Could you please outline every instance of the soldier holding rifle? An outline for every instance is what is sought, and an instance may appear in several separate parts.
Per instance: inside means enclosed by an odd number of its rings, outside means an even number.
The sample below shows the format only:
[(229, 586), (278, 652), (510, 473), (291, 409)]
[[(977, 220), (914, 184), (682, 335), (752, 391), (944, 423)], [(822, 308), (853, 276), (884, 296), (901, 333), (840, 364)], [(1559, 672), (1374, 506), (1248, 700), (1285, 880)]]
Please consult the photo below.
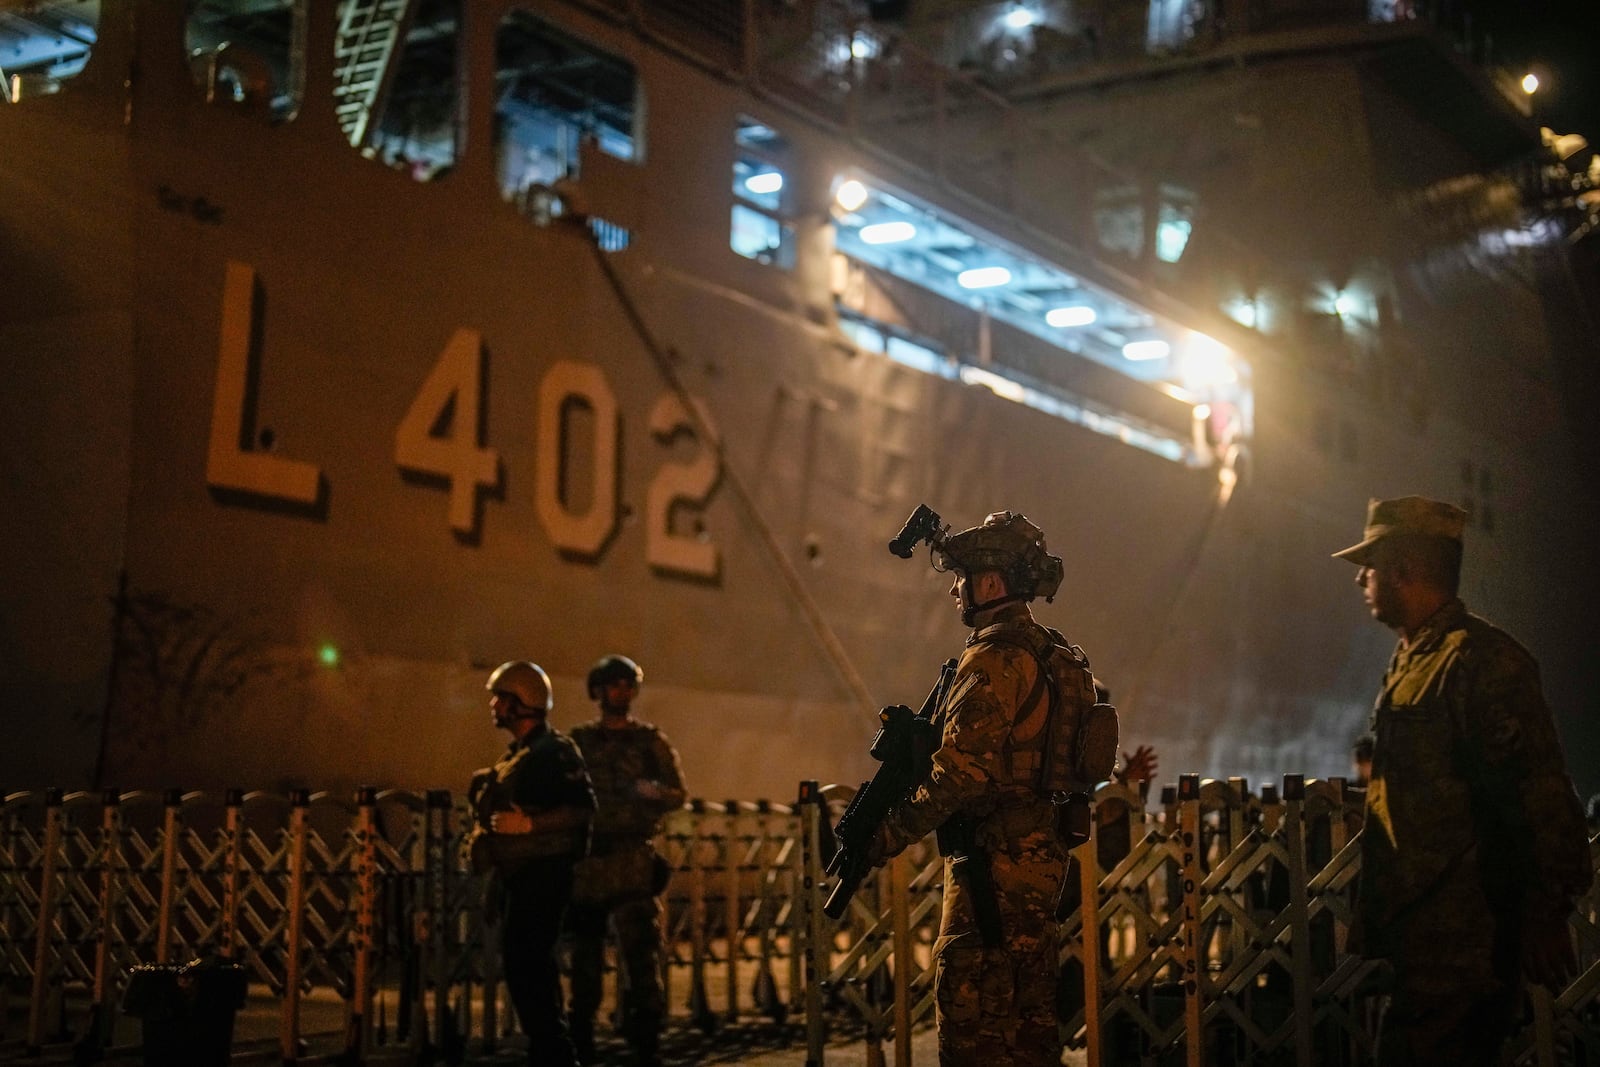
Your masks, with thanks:
[(475, 825), (468, 844), (474, 869), (489, 876), (491, 918), (499, 924), (501, 955), (507, 989), (529, 1043), (529, 1063), (543, 1067), (577, 1067), (576, 1053), (566, 1024), (555, 945), (572, 889), (574, 864), (587, 852), (589, 824), (597, 802), (580, 752), (573, 742), (547, 724), (552, 703), (550, 682), (542, 667), (527, 661), (510, 661), (493, 670), (486, 684), (494, 725), (511, 733), (512, 741), (498, 764), (475, 773), (469, 793)]
[[(1057, 931), (1055, 904), (1068, 867), (1068, 848), (1087, 837), (1090, 790), (1111, 773), (1118, 741), (1114, 709), (1096, 703), (1093, 678), (1083, 651), (1034, 620), (1027, 603), (1040, 595), (1051, 600), (1062, 580), (1062, 560), (1047, 553), (1042, 532), (1025, 517), (1009, 512), (992, 513), (981, 525), (952, 535), (925, 505), (916, 511), (890, 549), (907, 558), (918, 541), (930, 541), (935, 569), (955, 576), (951, 589), (963, 622), (973, 630), (947, 682), (930, 697), (932, 733), (938, 739), (923, 780), (896, 802), (863, 844), (870, 862), (882, 863), (935, 829), (946, 861), (944, 907), (935, 952), (938, 1044), (941, 1064), (1000, 1067), (1056, 1067), (1061, 1053), (1056, 1007)], [(833, 866), (849, 872), (853, 839), (862, 839), (848, 812), (838, 833), (846, 856)], [(885, 708), (885, 738), (895, 723)]]

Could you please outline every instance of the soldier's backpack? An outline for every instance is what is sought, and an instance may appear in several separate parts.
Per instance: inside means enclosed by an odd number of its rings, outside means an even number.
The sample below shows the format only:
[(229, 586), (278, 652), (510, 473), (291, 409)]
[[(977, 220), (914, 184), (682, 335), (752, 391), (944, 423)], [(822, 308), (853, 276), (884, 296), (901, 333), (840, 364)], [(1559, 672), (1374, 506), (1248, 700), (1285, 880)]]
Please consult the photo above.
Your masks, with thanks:
[(1042, 710), (1047, 715), (1042, 742), (1011, 748), (1007, 753), (1007, 769), (1014, 782), (1031, 784), (1040, 795), (1059, 801), (1065, 794), (1087, 794), (1114, 769), (1119, 741), (1118, 715), (1113, 705), (1097, 702), (1087, 656), (1056, 630), (1037, 626), (1022, 630), (1000, 624), (977, 631), (972, 643), (1004, 643), (1027, 650), (1039, 665), (1035, 684), (1017, 713), (1016, 723), (1025, 723)]

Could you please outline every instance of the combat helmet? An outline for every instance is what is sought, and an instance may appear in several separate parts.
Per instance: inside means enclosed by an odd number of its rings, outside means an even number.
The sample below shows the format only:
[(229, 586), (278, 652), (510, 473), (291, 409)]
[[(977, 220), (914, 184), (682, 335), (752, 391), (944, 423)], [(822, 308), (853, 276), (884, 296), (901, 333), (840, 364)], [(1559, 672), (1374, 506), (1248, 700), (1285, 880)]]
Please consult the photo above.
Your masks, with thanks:
[(598, 700), (604, 686), (616, 681), (629, 680), (636, 686), (642, 685), (644, 675), (641, 667), (634, 660), (619, 654), (609, 654), (596, 662), (589, 672), (587, 679), (587, 690), (591, 700)]
[(991, 570), (1000, 572), (1005, 579), (1011, 599), (1029, 600), (1042, 596), (1047, 602), (1053, 599), (1063, 579), (1063, 561), (1047, 552), (1043, 532), (1025, 516), (1008, 511), (991, 513), (980, 525), (943, 537), (932, 551), (933, 567), (940, 572), (956, 571), (969, 575)]
[(491, 673), (484, 688), (492, 693), (502, 693), (511, 695), (525, 708), (534, 713), (548, 713), (553, 705), (551, 684), (548, 676), (542, 668), (529, 661), (509, 661), (502, 664)]

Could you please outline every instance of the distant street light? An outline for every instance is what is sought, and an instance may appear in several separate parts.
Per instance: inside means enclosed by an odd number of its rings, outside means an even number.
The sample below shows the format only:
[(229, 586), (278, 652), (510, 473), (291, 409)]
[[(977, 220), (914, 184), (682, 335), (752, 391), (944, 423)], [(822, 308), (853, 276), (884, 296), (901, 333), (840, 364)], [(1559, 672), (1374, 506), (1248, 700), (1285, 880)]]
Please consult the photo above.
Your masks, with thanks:
[(1531, 96), (1540, 88), (1540, 80), (1535, 74), (1530, 72), (1525, 75), (1521, 80), (1521, 87), (1525, 93)]

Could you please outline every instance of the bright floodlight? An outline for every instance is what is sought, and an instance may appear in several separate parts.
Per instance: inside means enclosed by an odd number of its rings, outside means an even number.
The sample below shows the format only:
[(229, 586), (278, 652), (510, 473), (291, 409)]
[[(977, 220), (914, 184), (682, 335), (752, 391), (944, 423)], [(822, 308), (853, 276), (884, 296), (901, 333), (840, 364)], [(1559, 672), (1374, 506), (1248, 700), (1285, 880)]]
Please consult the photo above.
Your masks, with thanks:
[(967, 289), (978, 289), (995, 287), (1007, 284), (1011, 279), (1011, 273), (1006, 267), (990, 266), (969, 269), (961, 272), (956, 279), (960, 286)]
[(1122, 350), (1124, 357), (1132, 361), (1140, 361), (1162, 359), (1168, 356), (1171, 350), (1168, 342), (1160, 339), (1150, 339), (1130, 342), (1124, 345)]
[(746, 179), (745, 186), (750, 192), (760, 195), (767, 195), (777, 193), (783, 188), (784, 178), (781, 172), (775, 171), (768, 171), (752, 175)]
[(1233, 363), (1233, 355), (1227, 347), (1209, 336), (1198, 332), (1191, 332), (1183, 355), (1182, 372), (1184, 384), (1190, 388), (1200, 388), (1228, 384), (1238, 380), (1238, 372)]
[(857, 210), (865, 203), (869, 195), (867, 187), (860, 181), (853, 179), (849, 179), (840, 184), (835, 195), (836, 203), (845, 211), (849, 212)]
[(1018, 5), (1007, 12), (1003, 17), (1004, 25), (1010, 30), (1019, 31), (1034, 25), (1036, 21), (1036, 14), (1028, 6)]
[(897, 243), (906, 241), (916, 236), (916, 230), (913, 224), (903, 221), (891, 221), (863, 226), (858, 233), (860, 240), (867, 244), (874, 245)]
[(1063, 328), (1087, 326), (1095, 322), (1097, 315), (1093, 307), (1086, 305), (1074, 305), (1050, 309), (1046, 315), (1046, 321), (1050, 326)]
[(1358, 308), (1358, 304), (1354, 297), (1347, 293), (1341, 292), (1336, 295), (1334, 302), (1334, 311), (1338, 316), (1343, 317), (1354, 314)]
[(1255, 328), (1258, 324), (1258, 308), (1255, 300), (1247, 298), (1236, 301), (1228, 312), (1234, 320), (1240, 324), (1249, 328)]
[(1525, 75), (1521, 80), (1521, 87), (1526, 94), (1532, 95), (1540, 88), (1540, 80), (1536, 75), (1530, 72)]

